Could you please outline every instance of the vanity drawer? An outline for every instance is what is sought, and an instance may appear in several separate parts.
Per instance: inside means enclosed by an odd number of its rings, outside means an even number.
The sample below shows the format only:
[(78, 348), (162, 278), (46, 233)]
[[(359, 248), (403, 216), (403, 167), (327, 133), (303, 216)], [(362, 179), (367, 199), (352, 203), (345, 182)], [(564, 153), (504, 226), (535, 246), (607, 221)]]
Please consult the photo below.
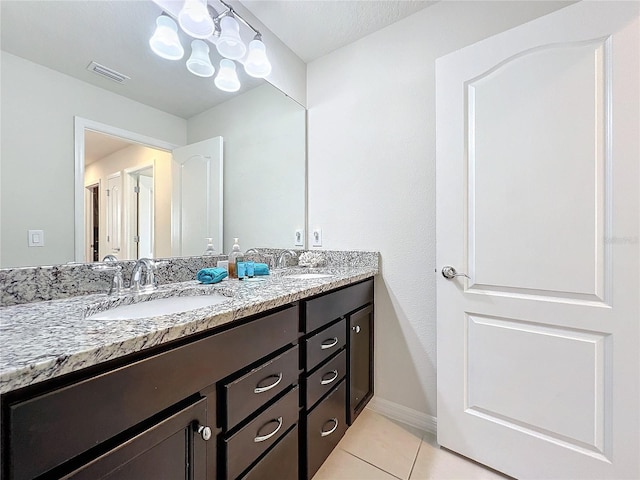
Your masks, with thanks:
[(297, 382), (299, 373), (298, 362), (298, 347), (297, 345), (286, 352), (258, 367), (232, 382), (224, 385), (225, 401), (227, 416), (225, 427), (228, 431), (253, 412), (293, 384)]
[[(296, 305), (222, 332), (192, 342), (29, 399), (17, 400), (8, 406), (3, 421), (11, 433), (10, 441), (3, 445), (5, 458), (13, 468), (13, 479), (31, 479), (132, 427), (207, 387), (247, 365), (256, 361), (289, 344), (298, 342), (298, 309)], [(59, 432), (74, 432), (60, 439)], [(52, 449), (52, 438), (58, 439)]]
[(298, 427), (294, 426), (292, 430), (270, 451), (241, 479), (244, 480), (299, 480), (298, 458), (299, 446)]
[(327, 358), (345, 346), (346, 342), (346, 320), (343, 319), (338, 322), (319, 332), (305, 340), (306, 350), (306, 371), (309, 372)]
[(307, 415), (307, 478), (311, 479), (316, 472), (338, 443), (347, 429), (346, 420), (346, 382), (342, 381), (340, 386), (319, 404)]
[(226, 469), (226, 479), (235, 479), (257, 458), (270, 447), (292, 427), (298, 421), (299, 411), (299, 388), (295, 387), (286, 395), (225, 441)]
[(373, 279), (369, 280), (334, 291), (304, 302), (304, 323), (303, 327), (305, 334), (320, 328), (334, 320), (373, 301)]
[(308, 410), (324, 395), (339, 383), (346, 373), (346, 362), (347, 354), (345, 349), (341, 353), (323, 365), (307, 378), (306, 383), (306, 406)]

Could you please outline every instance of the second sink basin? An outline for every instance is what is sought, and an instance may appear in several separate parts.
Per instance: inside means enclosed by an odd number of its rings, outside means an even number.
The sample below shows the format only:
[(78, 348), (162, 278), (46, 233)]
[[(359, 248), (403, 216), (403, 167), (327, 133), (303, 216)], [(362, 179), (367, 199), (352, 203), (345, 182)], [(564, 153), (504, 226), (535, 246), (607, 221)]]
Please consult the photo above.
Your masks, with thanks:
[(314, 273), (299, 273), (301, 274), (297, 274), (285, 275), (285, 278), (296, 279), (316, 279), (329, 278), (334, 276), (330, 274)]
[(177, 296), (165, 298), (160, 298), (127, 305), (123, 305), (99, 312), (87, 317), (88, 320), (123, 320), (152, 317), (171, 314), (179, 313), (219, 304), (232, 300), (228, 297), (217, 294), (203, 295)]

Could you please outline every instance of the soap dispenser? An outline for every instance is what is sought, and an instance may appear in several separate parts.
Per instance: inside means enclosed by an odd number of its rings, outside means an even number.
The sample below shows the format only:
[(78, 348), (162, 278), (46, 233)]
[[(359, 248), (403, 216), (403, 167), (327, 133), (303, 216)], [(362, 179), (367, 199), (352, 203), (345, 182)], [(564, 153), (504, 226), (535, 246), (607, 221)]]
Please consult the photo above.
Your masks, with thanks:
[(213, 238), (207, 237), (206, 239), (207, 243), (206, 248), (203, 255), (207, 256), (210, 255), (215, 255), (215, 251), (213, 243)]
[(229, 278), (238, 278), (237, 269), (237, 263), (238, 261), (242, 262), (244, 258), (244, 254), (241, 252), (240, 247), (238, 242), (239, 240), (238, 238), (234, 238), (234, 244), (231, 252), (230, 252), (228, 260), (229, 264)]

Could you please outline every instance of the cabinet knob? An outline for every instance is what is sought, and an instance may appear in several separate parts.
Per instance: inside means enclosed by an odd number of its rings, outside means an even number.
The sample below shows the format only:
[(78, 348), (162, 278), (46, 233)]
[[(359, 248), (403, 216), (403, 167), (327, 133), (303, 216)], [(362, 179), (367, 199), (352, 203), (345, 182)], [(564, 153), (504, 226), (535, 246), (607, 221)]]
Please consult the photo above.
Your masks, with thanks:
[(211, 427), (199, 425), (197, 429), (198, 435), (199, 433), (201, 437), (204, 441), (208, 441), (211, 438), (212, 432), (210, 428)]
[(359, 333), (360, 333), (361, 329), (362, 328), (358, 325), (356, 325), (352, 327), (352, 329), (356, 334)]

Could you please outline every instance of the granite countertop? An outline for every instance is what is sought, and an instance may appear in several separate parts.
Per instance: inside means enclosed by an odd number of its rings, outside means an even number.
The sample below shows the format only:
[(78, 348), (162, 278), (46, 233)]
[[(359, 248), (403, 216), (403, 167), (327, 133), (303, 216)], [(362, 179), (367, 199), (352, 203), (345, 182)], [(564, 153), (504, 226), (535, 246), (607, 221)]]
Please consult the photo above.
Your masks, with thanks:
[[(195, 281), (183, 282), (160, 286), (154, 293), (136, 296), (129, 295), (119, 298), (98, 294), (4, 307), (0, 308), (0, 394), (139, 351), (259, 313), (371, 277), (378, 273), (378, 268), (362, 266), (309, 269), (299, 268), (273, 272), (257, 281), (248, 282), (229, 279), (214, 285), (202, 285)], [(216, 292), (229, 297), (228, 302), (176, 314), (129, 320), (103, 320), (87, 319), (89, 315), (115, 304), (136, 302), (151, 298), (160, 298), (177, 295), (207, 294)], [(331, 274), (328, 278), (306, 279), (287, 278), (287, 274), (298, 273), (304, 271)]]

